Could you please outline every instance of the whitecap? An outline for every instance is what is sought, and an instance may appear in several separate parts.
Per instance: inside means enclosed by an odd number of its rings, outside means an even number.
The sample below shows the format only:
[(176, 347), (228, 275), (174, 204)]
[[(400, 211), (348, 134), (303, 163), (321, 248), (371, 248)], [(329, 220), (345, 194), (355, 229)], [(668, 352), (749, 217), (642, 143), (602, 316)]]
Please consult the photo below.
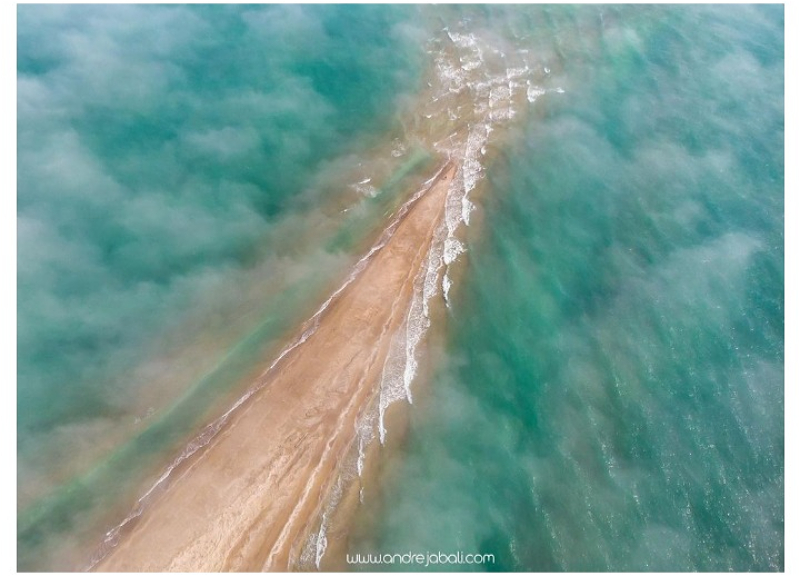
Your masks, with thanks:
[(531, 85), (527, 90), (527, 96), (528, 102), (533, 103), (540, 96), (546, 93), (546, 91), (539, 87)]

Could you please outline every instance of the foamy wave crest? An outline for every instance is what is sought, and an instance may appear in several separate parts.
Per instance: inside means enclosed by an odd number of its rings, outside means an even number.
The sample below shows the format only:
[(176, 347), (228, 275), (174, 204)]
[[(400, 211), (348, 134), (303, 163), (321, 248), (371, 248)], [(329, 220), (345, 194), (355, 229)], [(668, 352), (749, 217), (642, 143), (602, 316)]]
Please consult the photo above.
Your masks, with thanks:
[[(433, 94), (425, 118), (432, 118), (446, 112), (456, 131), (434, 143), (435, 149), (459, 163), (459, 169), (448, 190), (445, 212), (446, 234), (441, 250), (444, 269), (441, 288), (445, 304), (450, 307), (450, 292), (453, 285), (452, 266), (467, 249), (462, 237), (462, 227), (468, 226), (475, 207), (469, 196), (484, 176), (483, 158), (487, 153), (492, 133), (513, 118), (526, 100), (530, 103), (546, 91), (533, 84), (541, 68), (531, 62), (528, 50), (511, 50), (505, 46), (496, 45), (476, 31), (462, 29), (470, 24), (462, 22), (455, 26), (443, 28), (446, 38), (432, 42), (431, 52), (435, 55), (437, 82), (431, 84), (441, 88)], [(469, 94), (471, 104), (463, 104), (463, 94)]]
[(368, 406), (357, 420), (356, 427), (356, 433), (357, 449), (358, 453), (356, 463), (356, 469), (359, 476), (363, 474), (366, 455), (366, 450), (370, 443), (375, 439), (376, 419), (377, 410), (370, 406)]
[(293, 570), (308, 571), (312, 566), (319, 570), (328, 546), (328, 534), (334, 514), (347, 489), (356, 478), (352, 468), (352, 464), (349, 462), (342, 466), (330, 490), (319, 517), (319, 526), (316, 531), (309, 536), (302, 547), (298, 560), (298, 566), (290, 568)]
[(452, 283), (447, 273), (443, 274), (442, 286), (443, 296), (445, 303), (448, 308), (450, 307), (449, 294), (451, 286), (452, 288)]
[(375, 197), (377, 194), (377, 190), (374, 186), (370, 184), (372, 178), (367, 178), (350, 186), (354, 189), (360, 194), (364, 196), (371, 197)]
[(406, 367), (406, 359), (407, 350), (404, 331), (402, 327), (392, 338), (388, 354), (383, 367), (380, 382), (379, 417), (379, 436), (381, 444), (385, 444), (386, 432), (384, 418), (386, 410), (392, 403), (407, 397), (404, 379)]
[(425, 276), (422, 288), (423, 292), (422, 303), (423, 309), (423, 313), (426, 318), (430, 317), (429, 303), (436, 295), (438, 291), (438, 280), (444, 261), (444, 242), (447, 232), (446, 224), (442, 221), (437, 228), (434, 234), (431, 248), (429, 252), (425, 270)]

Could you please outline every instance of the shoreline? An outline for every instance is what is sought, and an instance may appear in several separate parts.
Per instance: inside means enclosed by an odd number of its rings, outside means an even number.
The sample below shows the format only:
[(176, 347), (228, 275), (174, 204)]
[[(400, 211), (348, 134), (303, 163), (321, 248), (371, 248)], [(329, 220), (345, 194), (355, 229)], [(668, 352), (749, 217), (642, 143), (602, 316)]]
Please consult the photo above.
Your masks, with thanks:
[(424, 261), (444, 212), (446, 196), (459, 165), (449, 161), (397, 218), (387, 229), (391, 236), (371, 250), (363, 268), (325, 303), (299, 340), (285, 350), (272, 365), (283, 364), (274, 374), (269, 369), (258, 384), (226, 413), (212, 441), (172, 467), (169, 486), (147, 492), (155, 498), (144, 511), (129, 518), (116, 546), (111, 541), (91, 569), (101, 571), (287, 570), (292, 553), (319, 513), (319, 504), (356, 433), (356, 420), (362, 408), (374, 395), (392, 338), (402, 323), (414, 294), (414, 281)]

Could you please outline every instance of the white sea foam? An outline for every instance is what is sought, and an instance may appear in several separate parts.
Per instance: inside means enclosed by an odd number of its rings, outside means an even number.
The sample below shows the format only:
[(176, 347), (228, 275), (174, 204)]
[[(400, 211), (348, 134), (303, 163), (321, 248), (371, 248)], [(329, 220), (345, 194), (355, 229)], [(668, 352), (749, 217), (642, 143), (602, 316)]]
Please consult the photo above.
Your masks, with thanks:
[(514, 67), (506, 69), (506, 77), (509, 79), (521, 78), (529, 74), (530, 68), (526, 65), (522, 67)]
[[(470, 225), (470, 217), (475, 207), (469, 196), (485, 173), (482, 158), (486, 155), (490, 135), (496, 126), (513, 118), (517, 112), (516, 103), (524, 99), (533, 71), (527, 60), (519, 57), (513, 58), (503, 50), (493, 46), (472, 32), (460, 32), (449, 27), (444, 30), (451, 42), (451, 47), (443, 46), (436, 54), (438, 81), (444, 91), (437, 96), (444, 98), (450, 93), (460, 93), (468, 89), (472, 100), (471, 117), (466, 118), (466, 127), (437, 142), (436, 149), (459, 162), (459, 169), (448, 190), (445, 208), (445, 221), (446, 231), (442, 243), (436, 248), (440, 251), (442, 294), (446, 304), (450, 305), (449, 297), (452, 286), (451, 265), (467, 250), (461, 238), (461, 227)], [(510, 64), (500, 69), (496, 61), (490, 65), (483, 58), (486, 53), (498, 55)], [(455, 121), (460, 120), (460, 112), (451, 105), (445, 108), (448, 118)], [(427, 302), (424, 308), (427, 313)]]
[(440, 223), (435, 232), (431, 247), (428, 256), (424, 281), (422, 289), (423, 293), (422, 303), (424, 316), (430, 318), (429, 303), (433, 297), (437, 294), (438, 288), (438, 280), (443, 262), (443, 245), (446, 232), (446, 227), (444, 223)]
[(355, 190), (364, 196), (373, 197), (377, 196), (377, 190), (374, 186), (370, 184), (372, 178), (367, 178), (352, 185)]
[(398, 137), (393, 141), (393, 145), (391, 153), (392, 157), (399, 157), (403, 155), (406, 151), (406, 147)]
[[(404, 322), (392, 338), (380, 379), (380, 388), (378, 426), (380, 442), (384, 445), (386, 437), (385, 413), (389, 406), (399, 400), (405, 400), (411, 404), (413, 400), (411, 385), (418, 369), (417, 349), (430, 326), (430, 320), (428, 312), (428, 301), (436, 292), (430, 288), (431, 276), (438, 273), (438, 267), (434, 270), (429, 266), (424, 266), (415, 277), (413, 295)], [(434, 261), (438, 263), (440, 259), (428, 253), (428, 262)]]
[(457, 257), (465, 251), (463, 244), (455, 237), (450, 237), (445, 240), (445, 244), (443, 258), (445, 265), (449, 266), (451, 264), (457, 259)]
[(452, 283), (447, 272), (443, 276), (442, 284), (443, 296), (445, 303), (448, 308), (450, 307), (449, 297), (449, 293)]
[(318, 570), (320, 569), (322, 560), (327, 550), (328, 544), (327, 534), (330, 526), (330, 519), (336, 508), (341, 500), (346, 485), (351, 479), (347, 469), (343, 469), (336, 479), (321, 514), (319, 527), (316, 533), (310, 535), (303, 548), (299, 557), (299, 564), (298, 568), (302, 569), (310, 566), (313, 560), (314, 567)]
[(387, 433), (384, 419), (387, 408), (396, 401), (405, 398), (405, 388), (403, 382), (403, 376), (405, 369), (406, 351), (402, 328), (392, 339), (387, 357), (384, 364), (380, 381), (379, 416), (379, 436), (381, 444), (385, 443)]
[(356, 434), (358, 454), (356, 462), (357, 475), (361, 476), (363, 472), (366, 455), (366, 448), (371, 443), (375, 436), (375, 410), (367, 407), (356, 421)]
[(323, 512), (322, 520), (316, 541), (315, 552), (315, 566), (319, 571), (321, 562), (327, 548), (327, 529), (328, 517), (327, 511)]

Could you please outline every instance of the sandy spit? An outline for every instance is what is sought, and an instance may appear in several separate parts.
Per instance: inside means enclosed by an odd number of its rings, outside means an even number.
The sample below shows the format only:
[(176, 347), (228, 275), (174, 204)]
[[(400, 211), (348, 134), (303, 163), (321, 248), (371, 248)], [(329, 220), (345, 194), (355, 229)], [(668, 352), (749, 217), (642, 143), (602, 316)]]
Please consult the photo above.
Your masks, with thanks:
[(286, 571), (290, 566), (290, 558), (319, 512), (319, 506), (355, 433), (355, 420), (365, 402), (373, 397), (394, 331), (401, 325), (413, 294), (413, 283), (431, 245), (434, 232), (442, 217), (448, 188), (459, 166), (450, 162), (406, 213), (385, 245), (374, 254), (360, 274), (335, 297), (320, 318), (317, 331), (285, 357), (278, 368), (266, 374), (267, 382), (230, 421), (210, 446), (185, 465), (164, 491), (122, 536), (118, 545), (93, 568), (97, 571)]

